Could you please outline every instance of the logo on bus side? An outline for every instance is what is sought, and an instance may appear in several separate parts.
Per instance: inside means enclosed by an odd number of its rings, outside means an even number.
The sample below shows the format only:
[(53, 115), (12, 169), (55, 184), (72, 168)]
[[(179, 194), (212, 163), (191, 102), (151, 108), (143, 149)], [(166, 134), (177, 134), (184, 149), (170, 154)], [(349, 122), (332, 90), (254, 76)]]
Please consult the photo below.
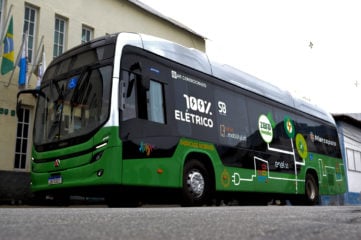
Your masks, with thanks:
[(221, 183), (223, 187), (228, 188), (230, 186), (231, 180), (230, 173), (226, 170), (228, 169), (224, 169), (222, 173), (221, 174)]
[(146, 153), (146, 156), (150, 156), (150, 155), (155, 148), (155, 146), (147, 143), (141, 142), (139, 147), (139, 151), (142, 153)]
[(289, 138), (293, 139), (295, 135), (295, 129), (293, 121), (290, 117), (286, 116), (285, 115), (284, 122), (284, 129), (286, 133)]
[(213, 117), (212, 108), (212, 102), (201, 98), (197, 98), (193, 96), (191, 96), (187, 94), (183, 94), (183, 95), (185, 102), (185, 109), (184, 111), (176, 109), (174, 111), (174, 115), (176, 120), (197, 125), (204, 127), (213, 128), (214, 124), (212, 117)]
[(56, 168), (60, 166), (60, 159), (56, 159), (54, 162), (54, 167), (56, 167)]
[(227, 116), (227, 106), (225, 102), (219, 101), (218, 102), (218, 111), (220, 115)]
[(272, 125), (269, 119), (266, 115), (263, 114), (259, 117), (258, 121), (258, 125), (260, 134), (263, 140), (267, 143), (271, 143), (273, 138), (273, 130)]
[(220, 136), (224, 138), (227, 138), (236, 140), (240, 142), (246, 142), (247, 140), (247, 136), (243, 134), (235, 132), (234, 128), (224, 125), (225, 124), (220, 124)]
[(307, 143), (303, 135), (299, 133), (298, 133), (295, 140), (296, 142), (296, 148), (299, 155), (303, 160), (307, 158), (308, 154), (308, 150)]
[(205, 88), (207, 88), (207, 84), (203, 82), (192, 78), (184, 75), (180, 73), (175, 71), (176, 70), (172, 70), (171, 73), (171, 75), (173, 79), (177, 79), (177, 80), (179, 79), (192, 84)]

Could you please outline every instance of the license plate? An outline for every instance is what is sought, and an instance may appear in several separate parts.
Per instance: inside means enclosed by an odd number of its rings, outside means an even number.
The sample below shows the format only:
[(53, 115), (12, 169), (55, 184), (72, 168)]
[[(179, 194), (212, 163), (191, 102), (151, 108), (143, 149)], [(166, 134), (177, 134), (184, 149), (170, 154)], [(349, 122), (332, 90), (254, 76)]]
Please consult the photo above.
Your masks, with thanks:
[(59, 175), (54, 175), (56, 176), (52, 176), (48, 178), (48, 184), (51, 185), (58, 184), (62, 184), (62, 177)]

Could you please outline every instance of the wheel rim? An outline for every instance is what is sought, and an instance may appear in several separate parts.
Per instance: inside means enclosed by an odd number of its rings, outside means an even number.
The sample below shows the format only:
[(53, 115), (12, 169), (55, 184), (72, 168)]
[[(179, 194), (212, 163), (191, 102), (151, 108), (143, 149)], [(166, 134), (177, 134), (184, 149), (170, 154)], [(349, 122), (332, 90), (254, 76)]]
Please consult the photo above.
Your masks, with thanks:
[(187, 184), (189, 192), (195, 197), (198, 198), (202, 196), (204, 191), (205, 183), (203, 175), (198, 171), (196, 170), (191, 170), (188, 175), (187, 178)]

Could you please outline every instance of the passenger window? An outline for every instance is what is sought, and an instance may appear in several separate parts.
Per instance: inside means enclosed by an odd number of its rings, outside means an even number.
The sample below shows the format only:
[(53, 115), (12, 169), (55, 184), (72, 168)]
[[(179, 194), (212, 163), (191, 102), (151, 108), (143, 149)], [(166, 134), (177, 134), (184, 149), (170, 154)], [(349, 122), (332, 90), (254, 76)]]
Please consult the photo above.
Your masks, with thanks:
[(148, 120), (155, 122), (164, 124), (165, 122), (164, 112), (163, 93), (163, 87), (161, 83), (151, 80), (150, 83), (150, 87), (148, 91), (147, 92), (147, 112)]
[(124, 121), (132, 119), (137, 118), (143, 119), (158, 123), (165, 124), (166, 120), (165, 117), (164, 94), (163, 84), (154, 80), (150, 80), (149, 85), (149, 89), (142, 86), (140, 78), (138, 75), (124, 71), (123, 74), (123, 79), (127, 79), (125, 89), (125, 106), (122, 112), (122, 120)]

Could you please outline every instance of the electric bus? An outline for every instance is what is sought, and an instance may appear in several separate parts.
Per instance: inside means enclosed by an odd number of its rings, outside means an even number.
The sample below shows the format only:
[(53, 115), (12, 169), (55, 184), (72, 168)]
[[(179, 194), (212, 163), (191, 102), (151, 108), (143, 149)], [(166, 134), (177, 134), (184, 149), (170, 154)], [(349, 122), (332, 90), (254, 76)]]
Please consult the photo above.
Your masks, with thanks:
[(18, 105), (20, 109), (24, 94), (31, 94), (36, 100), (31, 167), (31, 189), (38, 200), (50, 196), (63, 201), (74, 195), (103, 196), (111, 207), (144, 202), (148, 199), (175, 199), (185, 206), (196, 206), (235, 199), (240, 202), (259, 203), (277, 197), (289, 199), (294, 203), (312, 205), (319, 203), (321, 195), (343, 194), (346, 189), (345, 173), (335, 121), (329, 113), (268, 83), (227, 65), (223, 65), (210, 60), (205, 53), (162, 39), (147, 35), (134, 33), (118, 33), (101, 37), (71, 49), (53, 60), (46, 70), (39, 89), (29, 89), (18, 92)]

